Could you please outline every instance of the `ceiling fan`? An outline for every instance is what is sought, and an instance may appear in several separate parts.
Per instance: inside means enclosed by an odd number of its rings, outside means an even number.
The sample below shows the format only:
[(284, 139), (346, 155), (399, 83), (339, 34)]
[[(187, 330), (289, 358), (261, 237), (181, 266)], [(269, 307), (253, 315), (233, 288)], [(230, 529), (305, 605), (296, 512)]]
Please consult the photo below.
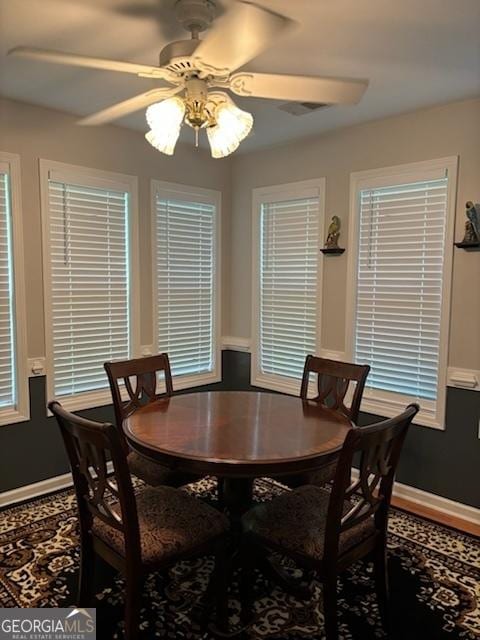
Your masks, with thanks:
[(80, 125), (102, 125), (147, 107), (146, 118), (151, 129), (146, 135), (147, 140), (161, 152), (172, 155), (184, 121), (195, 130), (197, 145), (199, 129), (206, 128), (213, 157), (223, 157), (232, 153), (249, 133), (253, 124), (253, 115), (238, 108), (225, 90), (240, 96), (328, 104), (356, 104), (361, 98), (368, 85), (368, 81), (349, 79), (236, 71), (273, 44), (295, 24), (288, 18), (248, 2), (238, 1), (222, 16), (218, 18), (203, 40), (199, 40), (199, 33), (209, 28), (215, 16), (215, 0), (177, 0), (175, 4), (176, 17), (192, 38), (171, 42), (162, 49), (158, 67), (28, 47), (15, 47), (8, 54), (47, 62), (128, 73), (142, 77), (162, 81), (163, 85), (102, 110), (79, 121)]

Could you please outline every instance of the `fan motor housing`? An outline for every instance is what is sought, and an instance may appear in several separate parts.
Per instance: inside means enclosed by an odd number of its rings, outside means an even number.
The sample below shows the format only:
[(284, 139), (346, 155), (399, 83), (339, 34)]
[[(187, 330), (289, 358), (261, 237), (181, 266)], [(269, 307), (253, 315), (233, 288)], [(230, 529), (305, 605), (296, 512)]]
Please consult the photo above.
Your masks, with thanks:
[(160, 59), (159, 57), (160, 66), (179, 74), (184, 74), (195, 70), (191, 58), (200, 42), (199, 40), (193, 39), (186, 40), (174, 41), (165, 46), (160, 53)]

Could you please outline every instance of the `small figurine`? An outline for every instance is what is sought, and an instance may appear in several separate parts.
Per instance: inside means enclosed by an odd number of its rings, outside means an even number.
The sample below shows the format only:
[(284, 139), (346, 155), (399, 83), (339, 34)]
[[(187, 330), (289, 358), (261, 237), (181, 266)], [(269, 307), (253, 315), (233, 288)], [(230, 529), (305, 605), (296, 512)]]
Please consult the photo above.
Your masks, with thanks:
[(325, 244), (325, 248), (338, 248), (338, 241), (340, 234), (340, 230), (341, 224), (339, 216), (334, 215), (328, 229), (328, 232)]
[(463, 241), (464, 244), (475, 244), (480, 242), (480, 204), (475, 204), (471, 201), (466, 202), (466, 213), (467, 219), (465, 223), (465, 235)]

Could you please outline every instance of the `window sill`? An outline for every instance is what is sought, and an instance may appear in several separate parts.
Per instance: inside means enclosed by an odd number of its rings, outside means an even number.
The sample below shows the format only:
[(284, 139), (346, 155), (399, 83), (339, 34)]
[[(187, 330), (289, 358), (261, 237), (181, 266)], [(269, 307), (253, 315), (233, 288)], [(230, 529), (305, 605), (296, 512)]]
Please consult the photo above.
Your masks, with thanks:
[(444, 423), (439, 420), (437, 413), (433, 410), (422, 408), (422, 401), (414, 398), (404, 397), (401, 396), (397, 399), (376, 398), (373, 396), (364, 395), (360, 407), (361, 412), (367, 413), (386, 418), (391, 418), (396, 416), (403, 412), (408, 404), (414, 402), (418, 402), (421, 407), (420, 411), (415, 418), (414, 424), (424, 426), (441, 430), (445, 429)]
[(178, 376), (173, 376), (173, 386), (174, 392), (177, 391), (217, 383), (222, 381), (221, 373), (213, 372), (194, 375)]
[(301, 381), (293, 379), (283, 379), (277, 376), (261, 374), (252, 375), (251, 380), (251, 385), (257, 387), (269, 390), (271, 390), (299, 397)]
[[(77, 411), (96, 408), (113, 404), (110, 389), (102, 389), (96, 391), (86, 392), (81, 394), (68, 396), (60, 396), (55, 398), (62, 406), (64, 408), (69, 411)], [(48, 411), (49, 416), (53, 414)]]
[(30, 418), (29, 411), (21, 411), (14, 408), (7, 408), (0, 411), (0, 427), (22, 422), (27, 422)]
[[(97, 408), (113, 404), (110, 389), (102, 389), (95, 391), (82, 393), (77, 395), (58, 397), (56, 398), (67, 411), (78, 411)], [(217, 373), (207, 373), (192, 376), (178, 377), (173, 377), (173, 385), (174, 391), (186, 389), (221, 382), (221, 375)], [(48, 411), (49, 416), (53, 414)]]

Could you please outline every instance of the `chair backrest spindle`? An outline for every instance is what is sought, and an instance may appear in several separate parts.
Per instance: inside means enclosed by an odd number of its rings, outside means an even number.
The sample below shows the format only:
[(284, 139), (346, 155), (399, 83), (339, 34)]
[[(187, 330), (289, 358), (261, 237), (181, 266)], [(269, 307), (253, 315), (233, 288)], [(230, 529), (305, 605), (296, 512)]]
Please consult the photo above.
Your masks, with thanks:
[[(129, 470), (121, 437), (117, 429), (111, 423), (98, 423), (67, 412), (57, 401), (49, 402), (49, 408), (56, 418), (60, 428), (70, 462), (79, 511), (80, 525), (82, 536), (89, 536), (93, 520), (97, 518), (121, 532), (125, 538), (125, 543), (133, 553), (140, 553), (140, 542), (135, 498)], [(112, 461), (113, 473), (109, 474), (107, 464), (108, 457)], [(112, 509), (115, 504), (120, 505), (119, 509)]]
[[(370, 517), (374, 518), (376, 530), (384, 536), (386, 532), (388, 515), (395, 473), (405, 437), (412, 421), (419, 410), (419, 406), (411, 403), (400, 416), (365, 427), (354, 427), (347, 435), (338, 461), (329, 504), (325, 537), (325, 551), (326, 557), (335, 555), (340, 535)], [(360, 462), (357, 479), (351, 481), (353, 460), (358, 455)], [(352, 507), (345, 513), (344, 506), (348, 500)]]
[[(317, 396), (311, 399), (327, 407), (341, 412), (356, 423), (358, 419), (360, 405), (366, 380), (370, 369), (369, 365), (361, 365), (336, 361), (318, 357), (311, 355), (307, 355), (305, 362), (300, 395), (301, 399), (307, 399), (311, 374), (317, 374)], [(345, 404), (345, 399), (351, 383), (355, 384), (350, 407)]]
[[(164, 353), (158, 355), (124, 361), (104, 363), (110, 386), (112, 395), (117, 426), (123, 439), (122, 424), (123, 420), (141, 406), (164, 397), (170, 397), (173, 393), (172, 377), (168, 355)], [(163, 373), (165, 385), (165, 392), (158, 391), (158, 373)], [(122, 382), (128, 398), (125, 402), (122, 398)]]

